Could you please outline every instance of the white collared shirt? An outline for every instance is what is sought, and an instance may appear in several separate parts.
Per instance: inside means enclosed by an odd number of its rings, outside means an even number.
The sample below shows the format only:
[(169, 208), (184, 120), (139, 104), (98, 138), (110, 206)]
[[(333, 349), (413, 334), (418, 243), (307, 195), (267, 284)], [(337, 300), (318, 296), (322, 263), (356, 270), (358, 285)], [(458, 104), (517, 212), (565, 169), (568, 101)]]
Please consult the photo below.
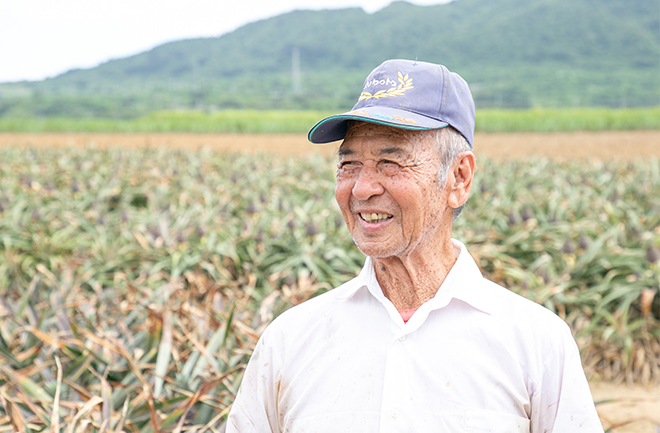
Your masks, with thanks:
[(372, 260), (368, 258), (359, 276), (341, 286), (291, 309), (279, 316), (266, 330), (256, 346), (228, 419), (228, 433), (274, 432), (305, 433), (358, 432), (469, 432), (534, 433), (603, 432), (581, 364), (578, 350), (567, 325), (549, 310), (483, 278), (475, 262), (460, 242), (453, 240), (457, 260), (433, 299), (423, 304), (405, 324), (393, 304), (384, 296), (375, 276)]

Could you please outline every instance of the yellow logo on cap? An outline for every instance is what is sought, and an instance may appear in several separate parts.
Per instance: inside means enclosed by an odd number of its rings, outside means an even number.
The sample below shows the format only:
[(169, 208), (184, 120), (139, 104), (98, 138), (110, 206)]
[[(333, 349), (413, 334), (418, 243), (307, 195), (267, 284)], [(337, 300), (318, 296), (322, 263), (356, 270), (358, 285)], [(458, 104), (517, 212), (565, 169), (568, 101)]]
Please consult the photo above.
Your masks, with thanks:
[(408, 78), (408, 73), (404, 77), (399, 70), (398, 75), (399, 84), (395, 89), (394, 87), (387, 90), (381, 90), (373, 94), (366, 92), (362, 92), (359, 98), (359, 101), (373, 99), (378, 99), (387, 97), (391, 97), (404, 95), (406, 91), (413, 88), (412, 84), (413, 80), (412, 78)]

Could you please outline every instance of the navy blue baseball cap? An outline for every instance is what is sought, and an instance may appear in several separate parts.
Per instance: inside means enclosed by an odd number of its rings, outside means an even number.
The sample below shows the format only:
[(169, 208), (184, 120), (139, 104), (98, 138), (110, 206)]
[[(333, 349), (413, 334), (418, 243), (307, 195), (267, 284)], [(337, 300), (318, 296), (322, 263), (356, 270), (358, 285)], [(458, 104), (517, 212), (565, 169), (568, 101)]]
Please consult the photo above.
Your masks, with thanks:
[(325, 118), (318, 123), (309, 131), (308, 138), (312, 143), (326, 143), (345, 138), (349, 121), (354, 120), (376, 123), (398, 128), (413, 130), (439, 129), (449, 125), (461, 133), (472, 148), (475, 122), (475, 105), (467, 83), (457, 74), (449, 71), (445, 66), (423, 62), (403, 60), (388, 60), (373, 70), (366, 80), (358, 101), (351, 111)]

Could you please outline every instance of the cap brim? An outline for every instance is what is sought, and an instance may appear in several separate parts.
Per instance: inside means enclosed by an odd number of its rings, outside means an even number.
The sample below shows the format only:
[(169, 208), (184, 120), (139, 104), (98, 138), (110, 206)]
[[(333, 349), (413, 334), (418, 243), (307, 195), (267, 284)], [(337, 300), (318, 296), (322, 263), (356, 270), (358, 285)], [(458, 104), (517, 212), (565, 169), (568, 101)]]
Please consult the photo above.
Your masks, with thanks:
[(347, 131), (349, 121), (354, 120), (369, 122), (399, 128), (411, 130), (418, 130), (439, 129), (447, 126), (449, 124), (434, 119), (411, 112), (387, 107), (365, 107), (356, 110), (328, 117), (320, 121), (309, 131), (308, 138), (310, 142), (318, 144), (331, 142), (344, 139)]

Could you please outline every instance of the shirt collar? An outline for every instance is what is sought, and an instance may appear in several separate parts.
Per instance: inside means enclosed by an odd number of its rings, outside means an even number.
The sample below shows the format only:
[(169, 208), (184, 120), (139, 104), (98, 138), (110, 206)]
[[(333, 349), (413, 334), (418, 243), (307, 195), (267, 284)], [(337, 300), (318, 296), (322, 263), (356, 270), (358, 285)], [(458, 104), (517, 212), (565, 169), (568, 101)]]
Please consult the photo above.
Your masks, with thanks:
[[(359, 274), (355, 278), (344, 284), (345, 288), (344, 290), (337, 290), (336, 298), (339, 300), (346, 300), (351, 298), (361, 289), (366, 289), (370, 286), (374, 286), (374, 282), (378, 285), (375, 275), (373, 264), (371, 257), (367, 257), (363, 266)], [(380, 290), (379, 284), (378, 286)]]
[[(444, 307), (453, 299), (458, 299), (485, 313), (490, 314), (490, 304), (484, 294), (480, 284), (483, 277), (476, 263), (467, 250), (464, 244), (459, 241), (451, 239), (457, 259), (433, 299), (429, 301), (431, 310)], [(360, 289), (366, 289), (376, 298), (383, 302), (384, 296), (376, 278), (372, 259), (367, 257), (362, 269), (356, 278), (351, 281), (349, 285), (337, 293), (336, 298), (340, 300), (346, 300), (352, 298)]]

